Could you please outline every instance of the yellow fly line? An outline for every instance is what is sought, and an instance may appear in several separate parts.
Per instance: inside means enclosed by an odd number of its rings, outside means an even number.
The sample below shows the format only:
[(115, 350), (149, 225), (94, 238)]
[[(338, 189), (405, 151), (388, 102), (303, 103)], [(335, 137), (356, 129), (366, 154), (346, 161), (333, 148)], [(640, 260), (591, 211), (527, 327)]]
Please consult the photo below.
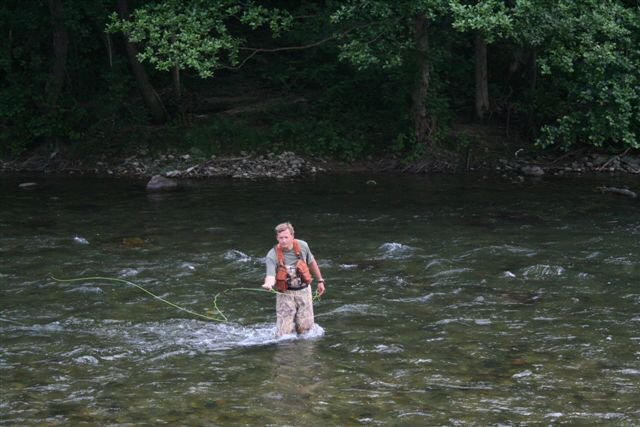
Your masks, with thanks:
[[(155, 294), (142, 286), (130, 281), (118, 278), (98, 276), (63, 279), (50, 275), (51, 279), (57, 282), (75, 282), (98, 281), (102, 281), (126, 284), (135, 287), (156, 299), (172, 307), (197, 317), (211, 321), (222, 322), (228, 322), (228, 319), (220, 309), (217, 303), (220, 295), (229, 292), (236, 291), (264, 293), (274, 295), (278, 295), (279, 293), (274, 290), (259, 289), (253, 288), (231, 288), (216, 294), (213, 299), (213, 305), (216, 315), (212, 316), (199, 313), (176, 304), (161, 297)], [(313, 299), (314, 302), (320, 298), (316, 289)], [(280, 294), (287, 295), (289, 294)]]

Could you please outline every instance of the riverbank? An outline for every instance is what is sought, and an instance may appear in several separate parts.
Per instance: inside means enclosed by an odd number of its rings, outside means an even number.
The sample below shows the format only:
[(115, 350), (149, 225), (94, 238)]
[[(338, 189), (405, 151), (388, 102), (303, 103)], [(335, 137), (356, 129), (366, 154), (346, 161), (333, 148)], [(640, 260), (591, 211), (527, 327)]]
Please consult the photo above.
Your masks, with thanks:
[(37, 153), (21, 158), (0, 161), (0, 173), (23, 172), (50, 174), (87, 175), (148, 178), (155, 175), (161, 175), (170, 178), (184, 178), (193, 179), (213, 177), (224, 177), (238, 179), (285, 179), (324, 173), (380, 172), (405, 173), (444, 173), (477, 172), (520, 179), (527, 176), (562, 175), (577, 175), (587, 173), (626, 174), (640, 174), (640, 155), (626, 151), (618, 154), (586, 153), (582, 150), (560, 154), (545, 152), (526, 152), (522, 148), (509, 155), (502, 153), (473, 158), (448, 152), (440, 152), (413, 162), (407, 162), (394, 157), (356, 162), (344, 162), (318, 158), (306, 158), (289, 151), (261, 155), (243, 152), (235, 156), (212, 156), (208, 158), (187, 153), (170, 153), (151, 155), (144, 150), (124, 158), (76, 158), (56, 152), (48, 153)]

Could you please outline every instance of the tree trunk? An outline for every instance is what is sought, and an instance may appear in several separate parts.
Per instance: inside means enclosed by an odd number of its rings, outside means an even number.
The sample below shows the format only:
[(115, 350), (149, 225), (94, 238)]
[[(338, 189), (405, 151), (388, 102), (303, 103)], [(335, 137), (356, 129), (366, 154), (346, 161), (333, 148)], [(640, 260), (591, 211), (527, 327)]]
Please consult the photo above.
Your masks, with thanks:
[[(530, 79), (531, 79), (530, 83), (531, 97), (534, 97), (537, 89), (537, 80), (538, 76), (537, 71), (537, 53), (535, 48), (532, 48), (531, 56), (530, 73), (531, 71)], [(529, 108), (527, 115), (527, 120), (530, 134), (535, 137), (538, 135), (538, 129), (535, 123), (535, 117), (534, 108)]]
[(486, 40), (480, 32), (476, 32), (475, 37), (475, 115), (477, 120), (483, 120), (487, 111), (489, 110), (488, 76), (487, 55), (487, 45)]
[(10, 76), (12, 74), (13, 52), (13, 31), (11, 27), (8, 31), (8, 42), (6, 61), (6, 76)]
[(178, 65), (175, 65), (172, 70), (172, 78), (174, 89), (174, 94), (176, 98), (177, 102), (179, 102), (182, 94), (181, 88), (180, 69)]
[(62, 4), (61, 0), (48, 0), (48, 6), (50, 11), (52, 23), (52, 37), (54, 57), (45, 89), (46, 97), (46, 104), (45, 109), (50, 113), (55, 109), (60, 95), (64, 86), (66, 68), (69, 46), (69, 40), (67, 31), (63, 23), (62, 14)]
[(415, 37), (417, 56), (418, 74), (413, 95), (412, 116), (414, 124), (414, 131), (417, 142), (423, 144), (428, 145), (432, 144), (430, 139), (432, 128), (426, 105), (427, 95), (430, 79), (430, 64), (428, 56), (429, 44), (427, 22), (427, 18), (423, 15), (419, 15), (416, 20)]
[[(182, 94), (181, 87), (180, 68), (177, 62), (172, 69), (172, 78), (174, 89), (174, 94), (178, 103), (180, 102), (181, 94)], [(176, 44), (176, 40), (175, 36), (172, 36), (172, 42)]]
[[(160, 124), (166, 122), (168, 114), (162, 101), (152, 85), (144, 68), (137, 58), (138, 51), (136, 46), (125, 38), (125, 44), (129, 62), (142, 96), (144, 103), (151, 115), (153, 122)], [(129, 19), (128, 0), (117, 0), (117, 5), (118, 13), (121, 19)]]

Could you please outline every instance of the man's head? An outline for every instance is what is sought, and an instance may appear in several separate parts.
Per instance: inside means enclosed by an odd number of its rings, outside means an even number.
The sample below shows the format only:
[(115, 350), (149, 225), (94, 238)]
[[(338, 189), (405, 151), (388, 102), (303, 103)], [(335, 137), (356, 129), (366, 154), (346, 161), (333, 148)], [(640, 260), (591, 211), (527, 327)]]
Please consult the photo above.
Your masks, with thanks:
[(289, 250), (293, 247), (294, 229), (290, 222), (286, 222), (278, 225), (275, 229), (277, 239), (281, 248)]

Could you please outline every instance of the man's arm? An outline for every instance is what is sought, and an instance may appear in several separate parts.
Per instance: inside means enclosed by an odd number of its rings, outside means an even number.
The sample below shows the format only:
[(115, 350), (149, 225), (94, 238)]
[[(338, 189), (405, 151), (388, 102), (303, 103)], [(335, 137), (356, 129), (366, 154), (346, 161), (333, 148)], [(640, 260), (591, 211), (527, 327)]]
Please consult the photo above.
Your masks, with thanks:
[(272, 248), (268, 253), (266, 257), (266, 273), (264, 281), (262, 287), (267, 290), (273, 290), (276, 281), (275, 276), (277, 268), (277, 263), (276, 259), (275, 250)]
[(310, 265), (309, 266), (312, 273), (314, 275), (318, 282), (317, 288), (318, 294), (319, 296), (323, 295), (325, 291), (325, 287), (324, 280), (320, 271), (319, 267), (317, 263), (314, 259)]

